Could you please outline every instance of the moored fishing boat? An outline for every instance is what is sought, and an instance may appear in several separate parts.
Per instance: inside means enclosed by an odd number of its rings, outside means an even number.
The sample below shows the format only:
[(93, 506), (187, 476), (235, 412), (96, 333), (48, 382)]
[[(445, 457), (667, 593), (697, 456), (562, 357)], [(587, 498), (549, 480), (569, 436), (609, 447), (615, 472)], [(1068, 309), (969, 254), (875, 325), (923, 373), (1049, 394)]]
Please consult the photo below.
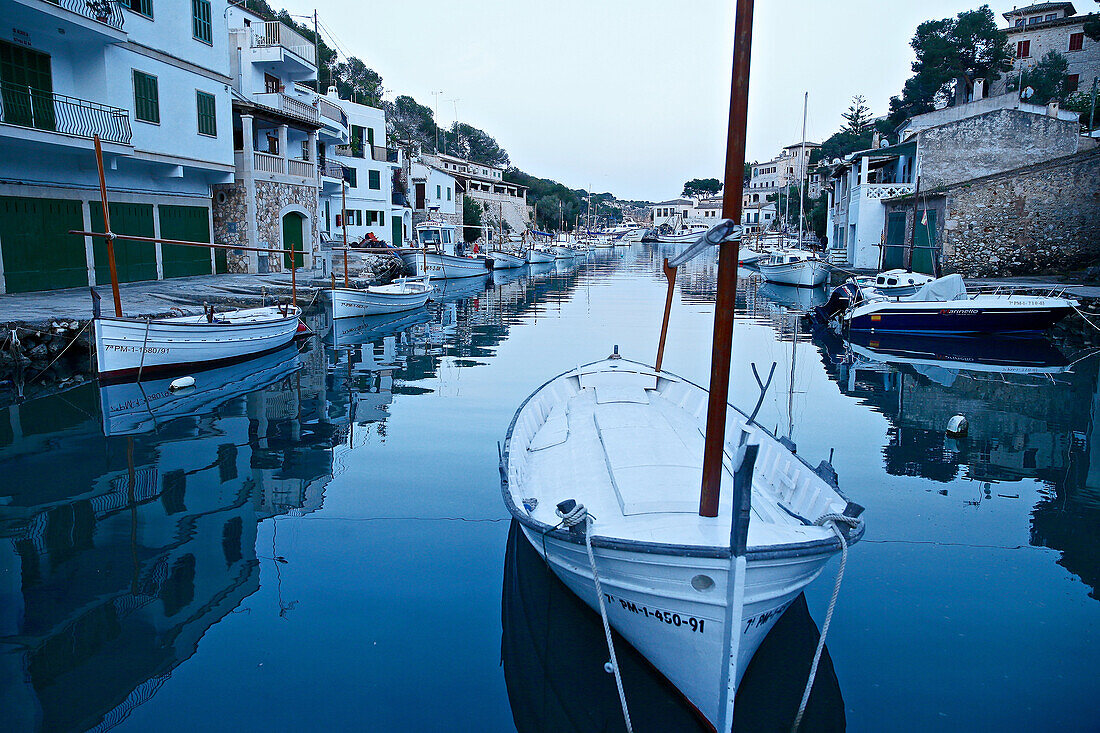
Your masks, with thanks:
[(415, 227), (413, 248), (398, 249), (398, 254), (410, 272), (417, 276), (429, 275), (434, 279), (456, 279), (486, 274), (488, 268), (488, 261), (486, 257), (465, 255), (465, 245), (459, 241), (455, 234), (456, 226), (441, 222), (423, 222)]
[(490, 250), (488, 256), (492, 263), (492, 268), (496, 270), (516, 268), (523, 266), (527, 261), (525, 256), (499, 250)]
[(555, 244), (551, 247), (555, 255), (555, 259), (562, 260), (571, 259), (577, 254), (572, 247), (562, 244)]
[(777, 284), (805, 287), (816, 287), (826, 283), (831, 268), (827, 262), (816, 257), (815, 253), (805, 250), (790, 249), (778, 251), (756, 261), (756, 265), (766, 281)]
[(527, 254), (527, 262), (530, 264), (540, 264), (553, 262), (556, 258), (556, 254), (551, 247), (540, 245), (535, 245), (528, 249)]
[(239, 309), (218, 313), (208, 310), (207, 314), (153, 319), (98, 316), (94, 319), (95, 351), (97, 371), (101, 379), (120, 379), (190, 366), (206, 367), (243, 359), (282, 347), (290, 342), (298, 332), (300, 309), (290, 304), (257, 308)]
[(418, 278), (401, 278), (389, 284), (359, 288), (332, 288), (330, 292), (334, 318), (342, 318), (393, 313), (419, 308), (427, 302), (434, 289), (426, 275)]

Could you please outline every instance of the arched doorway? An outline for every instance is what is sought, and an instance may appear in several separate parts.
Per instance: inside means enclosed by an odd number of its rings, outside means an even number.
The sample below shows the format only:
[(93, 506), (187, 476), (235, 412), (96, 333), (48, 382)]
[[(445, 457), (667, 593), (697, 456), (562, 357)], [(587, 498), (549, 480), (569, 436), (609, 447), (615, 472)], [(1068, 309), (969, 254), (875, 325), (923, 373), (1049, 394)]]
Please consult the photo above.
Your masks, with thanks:
[[(282, 238), (283, 248), (292, 250), (296, 253), (293, 255), (294, 261), (293, 267), (297, 269), (304, 266), (304, 257), (301, 253), (304, 248), (304, 218), (302, 214), (292, 211), (284, 215), (282, 219)], [(284, 252), (283, 259), (284, 268), (291, 269), (291, 255)]]

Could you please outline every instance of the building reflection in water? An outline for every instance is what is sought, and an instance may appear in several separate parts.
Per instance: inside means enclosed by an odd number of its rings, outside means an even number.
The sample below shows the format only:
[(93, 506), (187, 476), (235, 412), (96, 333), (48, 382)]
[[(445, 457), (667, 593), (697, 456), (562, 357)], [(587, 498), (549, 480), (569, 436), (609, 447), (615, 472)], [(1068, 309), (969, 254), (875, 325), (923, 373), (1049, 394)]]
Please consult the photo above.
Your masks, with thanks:
[[(387, 320), (352, 319), (335, 324), (326, 308), (312, 309), (306, 323), (332, 347), (315, 341), (301, 353), (294, 346), (244, 363), (197, 373), (195, 388), (173, 393), (168, 379), (99, 387), (92, 383), (7, 409), (0, 419), (0, 459), (7, 480), (0, 492), (0, 711), (7, 730), (107, 730), (125, 719), (130, 711), (152, 697), (176, 667), (194, 655), (202, 635), (259, 588), (259, 561), (278, 562), (277, 550), (256, 549), (257, 523), (283, 515), (303, 515), (320, 509), (332, 474), (335, 446), (360, 444), (371, 430), (383, 438), (394, 397), (431, 391), (417, 383), (437, 376), (445, 358), (459, 366), (481, 363), (506, 338), (510, 324), (537, 316), (573, 294), (578, 264), (514, 277), (501, 274), (444, 284), (439, 300), (429, 308)], [(280, 614), (294, 607), (280, 597)]]
[[(1097, 389), (1099, 357), (1085, 353), (1072, 361), (1048, 338), (964, 338), (860, 336), (847, 343), (828, 330), (817, 330), (814, 337), (828, 373), (844, 393), (858, 398), (885, 415), (890, 424), (883, 454), (886, 471), (891, 475), (914, 476), (945, 483), (963, 479), (977, 483), (970, 505), (1000, 498), (996, 484), (1027, 479), (1040, 480), (1042, 498), (1031, 511), (1031, 544), (1061, 551), (1060, 564), (1088, 584), (1095, 599), (1100, 588), (1100, 449), (1093, 450), (1094, 441), (1100, 438), (1100, 396)], [(970, 426), (966, 438), (950, 438), (944, 433), (949, 419), (957, 413), (966, 417)]]

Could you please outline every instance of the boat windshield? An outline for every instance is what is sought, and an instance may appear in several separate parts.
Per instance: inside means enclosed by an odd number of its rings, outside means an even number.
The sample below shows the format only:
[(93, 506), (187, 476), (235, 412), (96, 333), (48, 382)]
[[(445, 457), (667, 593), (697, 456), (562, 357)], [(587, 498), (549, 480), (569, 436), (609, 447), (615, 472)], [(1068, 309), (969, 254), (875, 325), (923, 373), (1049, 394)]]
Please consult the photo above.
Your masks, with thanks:
[(438, 245), (441, 241), (441, 233), (439, 229), (422, 229), (418, 231), (419, 242), (423, 245)]

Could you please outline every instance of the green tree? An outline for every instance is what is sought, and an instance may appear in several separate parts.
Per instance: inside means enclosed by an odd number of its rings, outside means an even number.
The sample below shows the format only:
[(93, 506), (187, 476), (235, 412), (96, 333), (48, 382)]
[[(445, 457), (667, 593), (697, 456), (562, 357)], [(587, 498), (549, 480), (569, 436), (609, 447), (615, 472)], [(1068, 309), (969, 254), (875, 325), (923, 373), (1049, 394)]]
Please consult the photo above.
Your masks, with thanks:
[(716, 195), (722, 186), (720, 181), (716, 178), (712, 178), (702, 179), (696, 178), (685, 183), (681, 195), (686, 196), (693, 196)]
[(989, 5), (982, 5), (979, 9), (961, 12), (954, 18), (925, 21), (918, 26), (911, 42), (917, 58), (912, 65), (913, 76), (905, 83), (901, 96), (890, 99), (890, 119), (896, 125), (913, 116), (931, 111), (963, 97), (977, 78), (985, 78), (990, 84), (1011, 68), (1007, 33), (999, 29)]
[(364, 62), (354, 56), (345, 61), (336, 64), (331, 72), (340, 97), (357, 103), (375, 107), (381, 107), (383, 93), (382, 78), (379, 74), (366, 66)]
[(871, 118), (870, 109), (866, 104), (866, 98), (861, 95), (855, 95), (852, 98), (848, 111), (842, 114), (842, 116), (846, 123), (842, 130), (852, 133), (854, 135), (860, 135), (871, 126)]
[(1062, 105), (1063, 109), (1078, 113), (1080, 116), (1081, 130), (1087, 132), (1091, 116), (1095, 119), (1100, 118), (1100, 108), (1093, 112), (1093, 101), (1090, 87), (1090, 91), (1079, 91), (1067, 94)]
[(874, 133), (877, 129), (880, 134), (887, 135), (893, 131), (890, 123), (885, 120), (878, 120), (867, 127), (858, 134), (844, 128), (835, 133), (823, 142), (817, 158), (811, 157), (811, 163), (821, 160), (830, 161), (835, 158), (842, 158), (850, 153), (871, 148), (873, 143)]
[(1095, 41), (1100, 41), (1100, 18), (1094, 18), (1084, 24), (1083, 29), (1084, 33), (1091, 39)]
[(428, 152), (435, 152), (438, 130), (432, 110), (428, 107), (418, 104), (415, 99), (407, 95), (400, 95), (391, 102), (383, 102), (387, 123), (387, 137), (392, 144), (398, 145), (405, 149), (407, 154), (411, 154), (414, 148), (419, 147)]
[(444, 151), (449, 154), (464, 158), (477, 163), (499, 167), (507, 167), (510, 163), (509, 157), (506, 151), (500, 147), (496, 140), (487, 133), (466, 123), (461, 123), (456, 121), (444, 136)]
[(483, 225), (483, 208), (481, 203), (469, 196), (464, 196), (463, 199), (463, 240), (466, 242), (473, 242), (477, 240), (483, 231), (479, 228)]
[(1033, 89), (1034, 93), (1027, 101), (1034, 104), (1044, 105), (1053, 100), (1063, 101), (1068, 94), (1066, 74), (1069, 65), (1066, 57), (1052, 50), (1045, 54), (1035, 66), (1023, 75), (1022, 81), (1024, 85)]

